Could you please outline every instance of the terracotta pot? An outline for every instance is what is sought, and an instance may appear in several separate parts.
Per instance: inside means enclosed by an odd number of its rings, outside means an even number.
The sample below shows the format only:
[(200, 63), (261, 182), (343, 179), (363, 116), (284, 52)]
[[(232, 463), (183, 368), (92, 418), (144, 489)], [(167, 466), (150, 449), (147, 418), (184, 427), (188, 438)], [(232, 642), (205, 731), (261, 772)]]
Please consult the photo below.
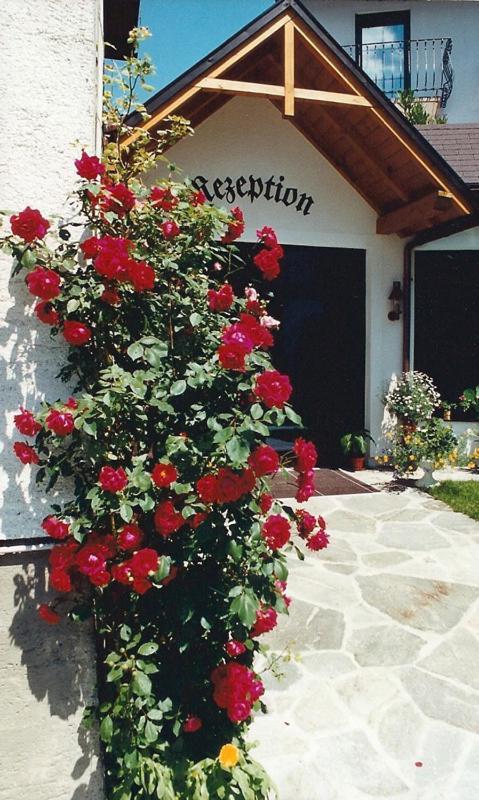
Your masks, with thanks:
[(349, 459), (349, 466), (351, 471), (359, 471), (364, 470), (365, 466), (365, 456), (360, 457), (350, 456)]

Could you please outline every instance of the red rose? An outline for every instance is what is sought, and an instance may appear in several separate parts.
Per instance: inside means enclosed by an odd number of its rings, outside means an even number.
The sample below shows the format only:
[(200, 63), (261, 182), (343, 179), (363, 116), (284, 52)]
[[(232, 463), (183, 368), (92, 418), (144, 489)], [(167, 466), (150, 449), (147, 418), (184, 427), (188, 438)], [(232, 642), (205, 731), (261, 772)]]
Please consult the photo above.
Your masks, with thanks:
[(296, 470), (301, 473), (307, 472), (316, 466), (318, 456), (316, 448), (314, 444), (300, 437), (295, 440), (293, 448), (296, 458)]
[(269, 281), (274, 280), (280, 273), (280, 266), (278, 262), (278, 258), (275, 250), (263, 249), (253, 257), (253, 261), (262, 273), (264, 278)]
[(74, 397), (70, 396), (67, 400), (65, 404), (65, 406), (71, 409), (77, 409), (78, 407), (78, 403)]
[(310, 534), (314, 529), (316, 525), (316, 518), (308, 512), (304, 510), (297, 510), (295, 515), (296, 517), (297, 526), (299, 535), (304, 538)]
[(59, 436), (66, 436), (72, 432), (74, 428), (74, 419), (71, 413), (67, 412), (63, 412), (53, 409), (51, 409), (48, 413), (45, 421), (46, 427)]
[(106, 195), (101, 198), (101, 207), (104, 212), (113, 212), (120, 217), (124, 216), (135, 207), (136, 199), (135, 194), (123, 184), (117, 184), (108, 186)]
[(54, 546), (50, 552), (49, 561), (53, 571), (66, 571), (74, 565), (75, 559), (75, 555), (79, 546), (74, 539), (63, 544)]
[(226, 652), (230, 657), (235, 658), (241, 655), (246, 652), (246, 646), (242, 642), (235, 640), (231, 640), (226, 643), (225, 648)]
[(62, 620), (59, 614), (47, 604), (41, 604), (38, 609), (38, 615), (42, 620), (48, 624), (57, 624)]
[(178, 205), (179, 200), (176, 196), (172, 194), (170, 188), (154, 187), (152, 188), (149, 198), (152, 204), (168, 212)]
[(143, 548), (134, 554), (129, 563), (131, 573), (135, 579), (142, 578), (146, 578), (157, 571), (158, 567), (158, 554), (153, 548)]
[(21, 407), (19, 412), (14, 417), (14, 423), (18, 431), (25, 436), (35, 436), (41, 428), (41, 424), (37, 422), (33, 414), (29, 411)]
[(88, 544), (94, 547), (105, 559), (110, 558), (116, 555), (117, 548), (116, 547), (116, 538), (111, 534), (103, 534), (91, 532), (88, 539)]
[(61, 278), (57, 273), (52, 270), (37, 266), (26, 276), (26, 282), (30, 293), (46, 301), (57, 297), (60, 293)]
[(247, 300), (246, 305), (246, 309), (248, 313), (257, 317), (261, 317), (264, 313), (264, 308), (259, 300)]
[(250, 637), (255, 637), (271, 631), (277, 626), (277, 613), (273, 608), (267, 607), (269, 608), (261, 608), (257, 611), (255, 623), (250, 633)]
[(194, 530), (198, 529), (203, 522), (208, 518), (208, 514), (205, 512), (198, 512), (188, 519), (188, 523), (190, 527)]
[(27, 207), (17, 215), (10, 216), (11, 229), (13, 234), (21, 237), (25, 242), (30, 243), (37, 239), (43, 239), (50, 225), (48, 221), (44, 219), (38, 210)]
[(217, 312), (224, 312), (229, 310), (234, 300), (234, 295), (233, 290), (230, 284), (225, 283), (217, 290), (210, 289), (208, 292), (208, 303), (210, 310)]
[(41, 301), (36, 305), (34, 310), (35, 314), (39, 320), (43, 323), (51, 325), (58, 325), (60, 321), (60, 317), (58, 313), (50, 302), (46, 301)]
[(76, 565), (81, 573), (91, 578), (96, 574), (100, 574), (100, 583), (95, 585), (103, 585), (102, 578), (105, 572), (106, 564), (106, 560), (104, 555), (96, 544), (88, 543), (79, 549), (76, 555)]
[(133, 259), (129, 259), (127, 263), (127, 269), (128, 277), (134, 288), (138, 292), (153, 289), (155, 280), (155, 270), (144, 261), (136, 261)]
[(13, 449), (15, 454), (23, 464), (39, 464), (39, 457), (34, 448), (29, 445), (25, 443), (19, 442), (14, 442)]
[(264, 514), (268, 513), (272, 506), (274, 501), (274, 497), (270, 494), (265, 493), (260, 496), (259, 503), (261, 511)]
[(225, 503), (234, 502), (242, 496), (252, 490), (255, 482), (253, 474), (251, 470), (246, 470), (241, 473), (236, 473), (228, 467), (219, 469), (217, 476), (217, 498), (220, 503)]
[(261, 534), (270, 548), (274, 550), (278, 549), (285, 545), (290, 540), (291, 530), (290, 525), (287, 519), (278, 513), (269, 517), (263, 525), (261, 532)]
[(52, 538), (56, 540), (64, 540), (69, 536), (70, 528), (69, 524), (55, 516), (49, 515), (43, 521), (41, 525), (42, 529)]
[(314, 470), (309, 470), (308, 472), (300, 473), (297, 480), (297, 486), (298, 488), (295, 497), (298, 502), (305, 502), (313, 496), (315, 492), (314, 483)]
[(326, 528), (326, 523), (324, 519), (320, 514), (317, 518), (317, 523), (321, 530)]
[(218, 353), (219, 361), (222, 367), (231, 371), (244, 372), (245, 370), (245, 358), (248, 353), (245, 349), (243, 345), (233, 343), (231, 344), (223, 344), (219, 346)]
[(119, 564), (113, 565), (111, 570), (113, 579), (123, 585), (129, 585), (132, 580), (131, 568), (129, 562), (124, 562)]
[(285, 594), (287, 587), (287, 585), (285, 581), (276, 580), (274, 584), (276, 591), (280, 594), (287, 608), (290, 606), (292, 601), (290, 597)]
[(148, 579), (144, 578), (134, 578), (132, 582), (132, 589), (142, 596), (144, 594), (152, 588), (152, 583)]
[(284, 375), (274, 370), (269, 370), (257, 376), (254, 389), (254, 394), (269, 408), (283, 408), (285, 403), (288, 401), (292, 393), (292, 387), (288, 376)]
[(244, 231), (245, 226), (243, 212), (239, 207), (231, 208), (231, 212), (233, 219), (228, 224), (227, 231), (224, 235), (221, 240), (222, 243), (231, 243), (241, 236)]
[(85, 258), (90, 259), (95, 258), (99, 254), (100, 250), (100, 244), (101, 240), (96, 236), (92, 236), (80, 243), (80, 248)]
[(134, 550), (138, 548), (143, 539), (143, 532), (136, 523), (130, 523), (123, 526), (118, 533), (117, 540), (118, 546), (123, 550)]
[(257, 477), (261, 477), (267, 475), (272, 475), (278, 471), (280, 464), (280, 460), (276, 451), (270, 446), (266, 444), (262, 444), (251, 453), (248, 459), (248, 462), (254, 471)]
[(194, 733), (201, 729), (203, 724), (201, 719), (198, 717), (189, 715), (186, 719), (182, 726), (184, 733)]
[(320, 530), (309, 537), (307, 541), (306, 545), (310, 550), (314, 551), (318, 551), (327, 547), (329, 543), (329, 537), (325, 530)]
[(102, 489), (112, 493), (117, 493), (123, 491), (126, 487), (128, 483), (128, 478), (125, 471), (122, 467), (115, 469), (110, 466), (103, 466), (100, 471), (99, 476), (99, 482)]
[(190, 202), (193, 207), (205, 204), (207, 199), (206, 196), (203, 191), (199, 190), (199, 191), (193, 193), (192, 198), (191, 196)]
[(154, 522), (156, 531), (165, 538), (178, 530), (186, 523), (181, 513), (177, 511), (172, 501), (170, 500), (165, 500), (159, 504), (155, 511)]
[(178, 480), (178, 473), (175, 467), (170, 463), (166, 463), (160, 462), (155, 465), (151, 475), (152, 479), (156, 486), (162, 488), (166, 488)]
[(260, 230), (256, 230), (257, 237), (261, 240), (265, 247), (270, 248), (275, 247), (278, 243), (277, 236), (274, 230), (271, 227), (265, 226)]
[(109, 305), (114, 306), (121, 304), (121, 298), (119, 294), (114, 288), (106, 287), (100, 296), (100, 300), (101, 300)]
[(206, 475), (199, 479), (196, 484), (197, 493), (201, 501), (207, 504), (216, 502), (218, 498), (218, 485), (216, 476), (212, 475)]
[(214, 702), (221, 708), (225, 709), (229, 718), (233, 722), (241, 722), (249, 716), (253, 705), (264, 692), (263, 684), (249, 668), (236, 662), (228, 662), (227, 664), (221, 665), (212, 671), (211, 678), (214, 687), (213, 696)]
[(266, 349), (274, 345), (274, 341), (273, 336), (267, 327), (259, 322), (255, 317), (250, 314), (242, 313), (240, 316), (240, 322), (238, 325), (251, 340), (255, 347), (260, 347)]
[(97, 156), (90, 156), (83, 150), (80, 159), (74, 161), (77, 173), (80, 177), (90, 181), (94, 180), (105, 172), (105, 166), (100, 161)]
[(175, 237), (180, 233), (180, 229), (176, 222), (171, 220), (167, 220), (160, 225), (163, 234), (166, 239), (171, 239)]
[(49, 580), (50, 586), (57, 591), (64, 592), (69, 592), (72, 587), (70, 575), (66, 572), (60, 569), (55, 569), (50, 573)]
[(239, 323), (236, 323), (224, 329), (221, 338), (223, 344), (240, 346), (246, 355), (253, 351), (255, 345), (248, 329)]
[(90, 340), (92, 336), (92, 331), (87, 325), (79, 321), (68, 320), (64, 322), (63, 329), (63, 336), (68, 343), (73, 346), (81, 346)]
[(133, 246), (133, 241), (120, 237), (112, 237), (107, 235), (97, 240), (97, 252), (94, 263), (94, 267), (97, 272), (104, 277), (110, 280), (126, 280), (128, 277), (128, 264), (130, 257), (129, 253)]

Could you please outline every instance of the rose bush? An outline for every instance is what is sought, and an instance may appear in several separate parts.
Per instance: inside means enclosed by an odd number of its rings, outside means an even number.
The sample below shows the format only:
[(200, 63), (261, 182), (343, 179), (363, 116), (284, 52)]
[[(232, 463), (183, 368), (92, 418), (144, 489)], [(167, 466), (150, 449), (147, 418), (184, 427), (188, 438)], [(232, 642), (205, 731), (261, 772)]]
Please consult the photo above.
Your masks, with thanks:
[[(122, 125), (112, 126), (112, 109), (107, 117), (118, 140), (105, 148), (104, 161), (83, 152), (75, 162), (80, 181), (75, 194), (81, 219), (90, 230), (79, 242), (74, 236), (76, 225), (56, 230), (38, 211), (29, 208), (11, 217), (11, 232), (3, 239), (32, 293), (43, 301), (35, 307), (37, 318), (70, 344), (62, 378), (77, 380), (77, 396), (43, 406), (37, 413), (22, 408), (14, 418), (18, 431), (36, 443), (16, 442), (13, 448), (23, 464), (38, 464), (37, 480), (52, 488), (59, 476), (74, 477), (74, 498), (53, 507), (41, 527), (55, 542), (50, 554), (50, 587), (61, 595), (38, 610), (43, 621), (58, 625), (62, 610), (78, 621), (93, 614), (100, 656), (99, 717), (108, 797), (117, 800), (140, 798), (267, 798), (272, 790), (269, 779), (250, 754), (244, 738), (253, 711), (262, 707), (263, 683), (254, 670), (254, 655), (263, 648), (258, 637), (275, 627), (278, 614), (287, 612), (285, 547), (296, 530), (315, 551), (328, 544), (323, 521), (283, 506), (269, 494), (267, 478), (280, 468), (279, 456), (265, 442), (271, 426), (300, 421), (290, 405), (290, 379), (273, 369), (267, 350), (274, 343), (265, 300), (260, 297), (261, 279), (272, 280), (280, 270), (281, 247), (269, 226), (258, 232), (259, 287), (236, 297), (228, 281), (231, 244), (245, 229), (241, 209), (217, 210), (188, 183), (166, 178), (151, 190), (142, 183), (141, 175), (188, 126), (176, 119), (159, 143), (143, 135), (127, 153), (119, 146)], [(299, 499), (309, 495), (316, 450), (301, 438), (294, 447)], [(149, 65), (132, 57), (126, 67), (144, 77)]]

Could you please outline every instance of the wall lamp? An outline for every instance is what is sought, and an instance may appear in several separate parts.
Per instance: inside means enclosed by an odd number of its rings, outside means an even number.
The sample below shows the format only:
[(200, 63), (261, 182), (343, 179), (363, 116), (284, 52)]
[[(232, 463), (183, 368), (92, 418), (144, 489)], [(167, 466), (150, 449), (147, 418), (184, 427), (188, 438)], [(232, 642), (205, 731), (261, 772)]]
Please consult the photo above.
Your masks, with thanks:
[(403, 297), (400, 281), (393, 281), (393, 287), (388, 298), (391, 304), (391, 309), (388, 314), (388, 319), (391, 321), (395, 321), (399, 320), (401, 315), (402, 311), (401, 305)]

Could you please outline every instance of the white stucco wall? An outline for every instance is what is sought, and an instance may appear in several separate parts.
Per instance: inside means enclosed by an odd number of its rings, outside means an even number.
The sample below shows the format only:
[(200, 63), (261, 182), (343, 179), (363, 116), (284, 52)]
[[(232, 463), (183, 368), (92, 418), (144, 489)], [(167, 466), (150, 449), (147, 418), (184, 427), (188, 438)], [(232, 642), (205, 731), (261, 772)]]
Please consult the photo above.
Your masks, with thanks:
[[(49, 599), (46, 577), (47, 554), (43, 552), (8, 551), (0, 546), (0, 696), (2, 743), (0, 757), (0, 800), (54, 800), (100, 800), (103, 793), (97, 733), (88, 734), (79, 727), (84, 706), (95, 698), (95, 657), (90, 628), (65, 622), (51, 628), (37, 618), (36, 605)], [(99, 145), (99, 71), (101, 67), (101, 0), (2, 0), (0, 7), (0, 51), (2, 55), (2, 100), (0, 107), (0, 208), (11, 214), (29, 205), (48, 215), (66, 213), (65, 200), (75, 178), (73, 161), (83, 145), (91, 152)], [(43, 492), (35, 486), (29, 467), (22, 467), (12, 453), (13, 417), (20, 404), (34, 409), (41, 399), (65, 397), (67, 389), (54, 377), (64, 360), (64, 348), (51, 342), (47, 328), (31, 317), (32, 297), (27, 293), (22, 277), (11, 279), (11, 259), (0, 255), (0, 540), (41, 535), (39, 524), (45, 512)]]
[[(68, 214), (65, 202), (76, 176), (73, 162), (84, 145), (91, 153), (99, 145), (99, 73), (101, 10), (101, 0), (30, 0), (3, 0), (0, 9), (0, 50), (2, 54), (2, 99), (0, 113), (0, 210), (7, 210), (6, 227), (11, 213), (21, 210), (27, 205), (41, 210), (44, 215)], [(12, 279), (10, 259), (1, 254), (0, 285), (0, 502), (1, 508), (0, 539), (41, 534), (39, 523), (45, 514), (45, 500), (31, 478), (31, 469), (20, 465), (12, 452), (13, 414), (21, 404), (33, 409), (44, 396), (53, 400), (66, 395), (67, 388), (54, 378), (63, 360), (63, 347), (51, 341), (48, 327), (31, 318), (32, 298), (26, 290), (23, 275)]]
[(318, 20), (341, 45), (350, 45), (355, 43), (355, 14), (410, 10), (411, 28), (411, 39), (451, 37), (453, 41), (452, 62), (454, 70), (454, 87), (446, 109), (446, 115), (450, 123), (479, 121), (479, 49), (477, 45), (479, 33), (479, 2), (475, 0), (410, 0), (405, 2), (393, 0), (324, 0), (303, 0), (304, 4)]
[[(402, 349), (402, 327), (400, 323), (386, 320), (389, 307), (387, 299), (394, 280), (402, 280), (403, 242), (396, 236), (378, 236), (375, 231), (376, 214), (357, 192), (277, 110), (268, 100), (235, 97), (219, 111), (199, 126), (194, 136), (179, 143), (167, 154), (190, 178), (200, 174), (207, 177), (269, 176), (285, 175), (284, 184), (312, 196), (315, 202), (309, 215), (305, 216), (294, 209), (260, 198), (252, 204), (248, 199), (238, 200), (246, 219), (245, 241), (255, 241), (255, 230), (265, 224), (274, 226), (283, 244), (299, 244), (323, 247), (357, 248), (366, 250), (366, 383), (365, 418), (374, 438), (379, 435), (383, 414), (381, 396), (392, 374), (401, 369)], [(338, 314), (347, 313), (345, 309), (338, 309)]]

